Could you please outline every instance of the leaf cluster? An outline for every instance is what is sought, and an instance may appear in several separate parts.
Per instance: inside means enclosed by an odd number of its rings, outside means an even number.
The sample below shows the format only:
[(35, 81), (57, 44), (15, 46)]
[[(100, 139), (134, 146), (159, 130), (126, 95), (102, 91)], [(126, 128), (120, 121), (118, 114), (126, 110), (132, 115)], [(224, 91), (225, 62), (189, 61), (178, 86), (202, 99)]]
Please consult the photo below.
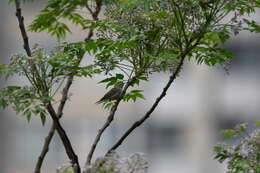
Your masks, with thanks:
[(46, 111), (43, 102), (50, 101), (51, 99), (50, 97), (38, 96), (34, 93), (36, 93), (34, 89), (27, 86), (23, 87), (17, 86), (8, 86), (0, 91), (0, 107), (3, 108), (7, 107), (9, 105), (13, 105), (13, 107), (17, 114), (20, 114), (26, 117), (28, 121), (29, 122), (32, 116), (32, 115), (39, 116), (40, 116), (43, 125), (45, 124), (46, 118)]
[(82, 77), (92, 77), (92, 75), (100, 73), (100, 72), (94, 65), (82, 66), (79, 63), (84, 54), (83, 50), (84, 44), (75, 44), (71, 43), (69, 44), (65, 43), (49, 53), (47, 53), (36, 45), (32, 52), (32, 58), (22, 54), (17, 54), (12, 56), (9, 64), (4, 64), (0, 65), (0, 75), (4, 77), (7, 81), (12, 76), (19, 75), (19, 76), (28, 80), (29, 86), (9, 86), (0, 90), (0, 106), (4, 108), (12, 104), (17, 113), (25, 115), (29, 121), (32, 115), (39, 115), (43, 123), (45, 122), (45, 107), (48, 102), (53, 101), (53, 97), (63, 84), (65, 77), (72, 75)]
[[(243, 124), (236, 126), (235, 129), (231, 129), (223, 130), (221, 132), (227, 140), (228, 139), (239, 139), (239, 142), (233, 146), (229, 144), (225, 144), (215, 146), (214, 151), (215, 149), (215, 159), (222, 163), (223, 161), (227, 161), (228, 168), (227, 173), (242, 173), (247, 172), (258, 173), (260, 170), (260, 130), (258, 129), (254, 130), (253, 132), (249, 134), (248, 132), (248, 128), (247, 124)], [(254, 124), (259, 126), (259, 121)]]
[[(188, 59), (190, 60), (194, 59), (198, 64), (206, 64), (210, 66), (214, 66), (218, 64), (223, 64), (233, 58), (232, 53), (222, 48), (223, 44), (231, 37), (232, 33), (237, 34), (244, 29), (253, 32), (259, 32), (259, 26), (256, 22), (246, 19), (246, 16), (251, 14), (260, 6), (259, 0), (144, 0), (139, 1), (135, 0), (105, 0), (104, 19), (97, 21), (96, 19), (92, 20), (87, 19), (82, 11), (86, 9), (92, 16), (95, 8), (95, 1), (87, 0), (49, 0), (45, 6), (29, 27), (31, 31), (39, 32), (46, 31), (55, 36), (59, 40), (63, 38), (71, 31), (66, 23), (66, 19), (83, 29), (97, 29), (97, 39), (63, 45), (48, 55), (41, 50), (35, 51), (33, 57), (27, 57), (23, 55), (18, 55), (14, 56), (11, 65), (5, 65), (0, 67), (7, 77), (13, 73), (25, 76), (29, 81), (39, 96), (53, 96), (62, 84), (65, 77), (72, 75), (81, 77), (83, 76), (92, 77), (93, 74), (98, 74), (102, 72), (108, 77), (100, 83), (106, 83), (107, 87), (113, 86), (120, 81), (126, 82), (133, 77), (136, 79), (132, 81), (131, 86), (138, 85), (143, 79), (148, 80), (151, 74), (157, 72), (173, 72), (180, 62), (180, 57), (185, 54), (184, 50), (189, 50)], [(95, 57), (94, 64), (82, 67), (79, 63), (85, 52)], [(134, 100), (144, 97), (138, 89), (133, 92), (126, 93), (124, 101)]]
[[(205, 64), (211, 66), (225, 63), (233, 58), (232, 53), (223, 48), (224, 43), (230, 38), (232, 33), (236, 34), (241, 30), (257, 31), (257, 23), (246, 22), (255, 29), (243, 28), (239, 18), (254, 12), (254, 8), (258, 5), (257, 1), (246, 3), (248, 0), (234, 2), (238, 5), (236, 6), (231, 5), (231, 0), (188, 0), (176, 1), (144, 0), (142, 1), (129, 0), (115, 1), (106, 4), (105, 13), (105, 19), (93, 22), (90, 26), (98, 30), (98, 39), (88, 41), (87, 52), (95, 56), (95, 64), (106, 74), (112, 75), (113, 71), (120, 70), (126, 77), (137, 76), (137, 79), (142, 76), (149, 77), (149, 75), (155, 72), (173, 72), (179, 63), (180, 57), (184, 50), (196, 42), (196, 45), (188, 56), (189, 60), (195, 59), (198, 64)], [(226, 16), (234, 16), (230, 19), (226, 21)], [(114, 77), (107, 77), (108, 81)], [(115, 82), (109, 84), (115, 84)]]
[(35, 32), (39, 32), (46, 31), (57, 38), (59, 40), (64, 37), (69, 33), (71, 33), (71, 31), (66, 23), (64, 23), (64, 19), (69, 21), (77, 26), (79, 26), (83, 29), (87, 28), (91, 22), (91, 21), (85, 18), (78, 12), (76, 11), (78, 10), (85, 6), (87, 2), (86, 0), (49, 0), (45, 8), (41, 10), (40, 14), (37, 15), (35, 19), (29, 27), (30, 30)]

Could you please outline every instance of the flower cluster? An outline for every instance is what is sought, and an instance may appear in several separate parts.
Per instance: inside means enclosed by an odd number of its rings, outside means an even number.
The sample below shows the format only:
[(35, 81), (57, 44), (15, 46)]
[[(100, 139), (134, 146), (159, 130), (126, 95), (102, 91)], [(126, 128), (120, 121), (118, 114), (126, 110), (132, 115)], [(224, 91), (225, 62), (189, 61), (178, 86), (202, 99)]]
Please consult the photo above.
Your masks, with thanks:
[(226, 137), (228, 136), (228, 138), (233, 138), (242, 137), (237, 144), (233, 145), (225, 144), (215, 146), (215, 150), (216, 154), (215, 159), (216, 159), (221, 163), (225, 161), (227, 161), (227, 173), (241, 173), (239, 172), (259, 173), (260, 171), (260, 129), (257, 129), (253, 131), (253, 132), (249, 134), (247, 125), (244, 124), (239, 126), (235, 130), (229, 129), (231, 130), (226, 130), (222, 133), (227, 136)]
[(96, 160), (93, 164), (88, 167), (86, 172), (89, 173), (147, 173), (148, 169), (148, 163), (144, 157), (143, 154), (137, 153), (135, 153), (131, 155), (128, 157), (121, 157), (117, 154), (114, 152), (113, 152), (104, 157), (96, 159)]

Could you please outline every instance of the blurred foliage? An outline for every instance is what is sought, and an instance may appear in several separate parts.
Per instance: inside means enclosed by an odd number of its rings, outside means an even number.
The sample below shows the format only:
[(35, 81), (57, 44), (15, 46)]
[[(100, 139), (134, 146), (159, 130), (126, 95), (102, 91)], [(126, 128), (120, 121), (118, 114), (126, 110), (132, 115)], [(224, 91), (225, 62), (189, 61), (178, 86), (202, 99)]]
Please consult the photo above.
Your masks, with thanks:
[(146, 159), (143, 154), (139, 153), (135, 153), (126, 158), (122, 157), (120, 157), (117, 153), (113, 152), (104, 157), (100, 158), (97, 158), (95, 162), (87, 168), (86, 173), (147, 173), (148, 171), (148, 163)]
[(74, 171), (73, 172), (73, 167), (70, 165), (62, 165), (64, 166), (59, 166), (61, 167), (57, 168), (56, 173), (73, 173)]
[(20, 114), (27, 117), (28, 123), (33, 115), (40, 116), (42, 124), (44, 125), (46, 120), (46, 111), (44, 106), (41, 101), (46, 101), (51, 99), (52, 98), (41, 96), (35, 95), (36, 91), (32, 88), (28, 87), (13, 86), (9, 86), (4, 89), (0, 90), (0, 108), (4, 108), (8, 106), (9, 105), (13, 105), (13, 107), (17, 114)]
[(227, 173), (246, 173), (244, 172), (256, 173), (260, 172), (260, 131), (259, 126), (260, 124), (258, 120), (255, 124), (255, 125), (259, 127), (253, 131), (254, 132), (249, 133), (248, 125), (246, 124), (242, 124), (237, 126), (233, 129), (222, 130), (220, 134), (223, 134), (226, 139), (229, 139), (238, 140), (235, 145), (227, 144), (222, 144), (215, 146), (214, 151), (215, 149), (215, 159), (219, 161), (221, 163), (225, 161), (227, 161)]

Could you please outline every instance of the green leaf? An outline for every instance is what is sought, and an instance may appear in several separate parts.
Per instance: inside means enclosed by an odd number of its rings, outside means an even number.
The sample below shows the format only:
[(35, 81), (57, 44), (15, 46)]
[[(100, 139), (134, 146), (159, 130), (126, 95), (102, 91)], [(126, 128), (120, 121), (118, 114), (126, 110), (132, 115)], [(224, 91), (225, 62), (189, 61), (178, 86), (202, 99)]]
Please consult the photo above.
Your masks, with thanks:
[(222, 151), (223, 149), (221, 145), (216, 145), (218, 146), (214, 146), (214, 151), (218, 153)]
[(31, 119), (32, 114), (29, 109), (28, 111), (24, 113), (28, 122), (29, 123)]
[(141, 92), (143, 92), (143, 90), (134, 90), (130, 91), (129, 93), (127, 93), (123, 96), (123, 100), (128, 102), (130, 100), (134, 102), (139, 98), (144, 99), (145, 99), (145, 98)]
[(103, 103), (105, 109), (111, 109), (114, 104), (113, 102), (107, 102)]
[(29, 30), (36, 32), (39, 32), (46, 31), (57, 38), (59, 42), (61, 40), (60, 39), (64, 38), (67, 34), (71, 32), (69, 28), (66, 24), (61, 22), (61, 19), (67, 19), (73, 23), (80, 26), (84, 29), (87, 28), (87, 27), (90, 22), (89, 20), (85, 19), (79, 14), (74, 12), (77, 8), (85, 5), (83, 1), (81, 0), (67, 1), (69, 0), (49, 0), (47, 4), (44, 9), (41, 10), (40, 14), (36, 16), (36, 17), (32, 23), (29, 27)]
[(148, 77), (142, 76), (141, 75), (138, 79), (145, 81), (148, 81)]
[(231, 139), (235, 137), (236, 137), (237, 133), (237, 131), (232, 129), (228, 129), (226, 130), (222, 130), (221, 129), (220, 134), (224, 135), (224, 138), (227, 139)]
[(256, 121), (254, 123), (255, 126), (260, 126), (260, 120)]
[(118, 83), (123, 81), (124, 75), (120, 74), (116, 74), (116, 76), (110, 77), (100, 81), (99, 83), (107, 83), (106, 86), (107, 89), (109, 86), (113, 86)]
[(0, 96), (0, 108), (4, 108), (3, 109), (7, 107), (9, 105), (7, 100), (6, 100), (3, 98), (1, 98), (1, 93)]
[(124, 77), (124, 75), (120, 74), (116, 74), (116, 78), (119, 79), (123, 79)]
[(244, 124), (240, 124), (235, 127), (235, 129), (237, 132), (237, 133), (241, 134), (239, 133), (246, 132), (248, 129), (248, 124), (246, 123), (242, 123)]
[(43, 127), (45, 125), (46, 121), (46, 115), (42, 112), (40, 112), (40, 117)]
[(243, 19), (243, 20), (248, 26), (248, 28), (245, 28), (251, 32), (259, 33), (260, 31), (260, 25), (255, 22), (256, 21), (251, 20), (251, 21), (247, 19)]
[(105, 79), (100, 81), (99, 83), (105, 83), (113, 81), (117, 80), (116, 79), (115, 77), (109, 77), (111, 78), (107, 78)]

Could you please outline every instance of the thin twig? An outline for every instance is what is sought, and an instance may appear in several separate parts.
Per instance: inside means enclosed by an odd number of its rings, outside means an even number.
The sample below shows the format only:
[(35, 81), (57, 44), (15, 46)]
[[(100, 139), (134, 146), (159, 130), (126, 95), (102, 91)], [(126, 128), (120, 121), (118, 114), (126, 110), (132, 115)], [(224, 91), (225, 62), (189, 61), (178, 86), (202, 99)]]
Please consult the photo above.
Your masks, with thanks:
[(85, 6), (92, 16), (93, 16), (93, 11), (89, 5), (88, 4), (88, 0), (87, 1)]
[[(130, 78), (129, 74), (124, 70), (124, 67), (120, 67), (119, 65), (115, 66), (117, 67), (129, 78)], [(128, 69), (127, 68), (127, 70), (128, 70)]]
[[(30, 48), (28, 35), (27, 34), (24, 23), (24, 17), (22, 15), (22, 11), (20, 6), (20, 2), (19, 0), (15, 0), (16, 11), (15, 14), (18, 20), (20, 30), (23, 41), (23, 47), (26, 52), (27, 56), (30, 57), (32, 56), (31, 48)], [(37, 85), (37, 81), (34, 80), (29, 77), (27, 69), (23, 67), (23, 69), (25, 73), (25, 74), (30, 82), (33, 84)], [(31, 61), (30, 59), (29, 62), (32, 66), (32, 67), (36, 72), (37, 70), (35, 66)]]
[(119, 139), (107, 152), (106, 155), (111, 152), (117, 149), (123, 142), (133, 131), (147, 120), (158, 105), (161, 100), (166, 96), (167, 91), (170, 87), (174, 81), (177, 77), (182, 68), (186, 55), (199, 43), (199, 39), (194, 45), (188, 48), (187, 48), (185, 52), (181, 54), (181, 58), (179, 63), (175, 70), (169, 78), (169, 79), (166, 85), (163, 89), (162, 93), (160, 95), (156, 100), (152, 106), (146, 113), (146, 114), (133, 124)]
[(125, 85), (123, 89), (119, 98), (118, 98), (113, 106), (110, 111), (109, 116), (108, 116), (106, 121), (102, 127), (103, 128), (99, 129), (97, 136), (96, 136), (94, 141), (89, 152), (87, 156), (87, 159), (85, 164), (85, 168), (86, 168), (91, 164), (91, 160), (93, 156), (93, 154), (95, 150), (98, 143), (99, 142), (102, 135), (106, 129), (111, 123), (114, 119), (114, 116), (119, 104), (123, 97), (126, 92), (126, 91), (131, 84), (136, 80), (137, 76), (136, 77), (130, 78), (126, 84)]
[(99, 20), (98, 17), (99, 14), (101, 10), (102, 4), (102, 0), (95, 0), (96, 6), (94, 13), (93, 12), (92, 16), (95, 21)]

